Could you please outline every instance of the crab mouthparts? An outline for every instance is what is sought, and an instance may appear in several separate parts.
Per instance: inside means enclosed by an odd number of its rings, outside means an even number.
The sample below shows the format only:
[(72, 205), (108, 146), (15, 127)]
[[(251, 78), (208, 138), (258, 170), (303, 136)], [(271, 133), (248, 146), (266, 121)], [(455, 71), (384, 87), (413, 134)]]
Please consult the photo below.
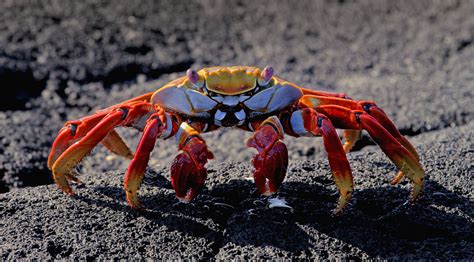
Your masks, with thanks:
[(244, 109), (242, 108), (231, 107), (227, 107), (223, 106), (217, 110), (214, 116), (214, 123), (219, 126), (223, 126), (226, 127), (231, 126), (240, 125), (244, 123), (246, 118), (246, 113)]

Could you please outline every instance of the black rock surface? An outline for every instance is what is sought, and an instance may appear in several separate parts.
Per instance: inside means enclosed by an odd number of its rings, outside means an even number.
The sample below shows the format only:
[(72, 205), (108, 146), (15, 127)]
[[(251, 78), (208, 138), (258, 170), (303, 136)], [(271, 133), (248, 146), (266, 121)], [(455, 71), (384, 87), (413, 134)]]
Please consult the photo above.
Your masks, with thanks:
[(275, 259), (279, 258), (298, 259), (374, 258), (393, 259), (474, 259), (474, 209), (472, 185), (467, 185), (467, 181), (472, 181), (472, 163), (454, 162), (450, 159), (470, 159), (473, 154), (473, 123), (460, 128), (450, 128), (417, 136), (413, 141), (423, 158), (423, 164), (428, 175), (424, 195), (416, 204), (406, 203), (411, 185), (406, 181), (397, 186), (390, 186), (389, 182), (396, 170), (377, 147), (368, 147), (361, 152), (350, 153), (349, 158), (354, 172), (356, 189), (351, 206), (341, 216), (333, 217), (331, 211), (335, 206), (337, 195), (326, 160), (321, 158), (310, 161), (291, 161), (287, 177), (278, 195), (278, 199), (284, 199), (291, 208), (269, 208), (269, 199), (258, 196), (252, 182), (250, 165), (239, 163), (210, 163), (209, 177), (204, 190), (191, 204), (179, 204), (174, 196), (167, 169), (149, 169), (139, 195), (147, 210), (136, 212), (127, 207), (123, 187), (123, 171), (81, 176), (85, 186), (76, 187), (77, 196), (72, 198), (65, 195), (53, 185), (21, 189), (0, 195), (0, 225), (2, 229), (0, 255), (1, 259), (35, 258), (44, 259), (74, 257), (79, 258), (134, 258), (153, 257), (163, 259), (189, 258), (194, 259)]
[[(0, 131), (0, 192), (12, 191), (0, 195), (0, 251), (3, 258), (118, 257), (131, 259), (140, 257), (216, 259), (243, 258), (405, 258), (474, 259), (473, 214), (473, 144), (472, 140), (474, 84), (474, 3), (467, 1), (274, 1), (266, 4), (248, 1), (18, 1), (8, 0), (0, 3)], [(78, 166), (86, 186), (77, 189), (79, 198), (67, 198), (52, 185), (18, 189), (53, 183), (45, 162), (52, 142), (65, 121), (82, 117), (100, 109), (153, 90), (182, 75), (190, 67), (197, 69), (217, 65), (272, 65), (277, 75), (308, 88), (345, 93), (357, 100), (375, 100), (419, 150), (428, 177), (425, 198), (415, 205), (403, 205), (408, 195), (408, 184), (391, 188), (387, 183), (395, 172), (394, 167), (365, 134), (349, 156), (356, 179), (357, 190), (353, 204), (341, 218), (329, 217), (336, 200), (321, 139), (285, 137), (290, 156), (290, 171), (280, 194), (294, 209), (267, 209), (267, 199), (258, 197), (250, 180), (252, 151), (244, 146), (250, 133), (228, 129), (202, 135), (217, 158), (208, 165), (211, 170), (207, 187), (191, 206), (177, 205), (167, 178), (169, 165), (176, 153), (175, 141), (158, 141), (150, 161), (147, 182), (139, 192), (149, 210), (139, 213), (130, 211), (123, 202), (122, 179), (129, 162), (112, 155), (100, 146)], [(136, 147), (140, 134), (131, 129), (118, 129), (132, 149)]]

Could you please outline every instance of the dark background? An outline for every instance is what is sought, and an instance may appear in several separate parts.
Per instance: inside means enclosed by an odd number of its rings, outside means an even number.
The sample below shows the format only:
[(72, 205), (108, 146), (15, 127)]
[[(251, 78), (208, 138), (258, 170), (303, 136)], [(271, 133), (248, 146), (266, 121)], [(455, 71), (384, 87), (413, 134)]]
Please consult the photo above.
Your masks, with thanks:
[[(118, 257), (199, 258), (370, 258), (474, 258), (473, 156), (474, 30), (474, 3), (470, 1), (275, 1), (268, 2), (230, 1), (12, 1), (0, 2), (0, 192), (12, 191), (0, 195), (0, 252), (2, 258)], [(285, 139), (290, 152), (290, 169), (280, 194), (294, 210), (267, 209), (267, 200), (257, 195), (252, 184), (250, 160), (254, 152), (244, 146), (248, 134), (234, 129), (204, 135), (217, 159), (209, 164), (210, 173), (207, 187), (191, 206), (177, 206), (169, 182), (167, 169), (176, 152), (174, 141), (158, 141), (151, 160), (146, 182), (139, 193), (149, 211), (136, 213), (126, 208), (121, 184), (128, 162), (112, 156), (100, 146), (78, 167), (86, 186), (76, 189), (81, 197), (74, 199), (64, 196), (54, 185), (16, 189), (53, 183), (45, 162), (52, 142), (65, 120), (82, 117), (96, 110), (153, 90), (184, 73), (190, 67), (196, 69), (217, 65), (272, 65), (277, 75), (308, 88), (346, 93), (355, 99), (374, 99), (418, 149), (428, 177), (425, 195), (416, 205), (403, 205), (409, 193), (409, 183), (393, 187), (388, 184), (396, 169), (366, 135), (349, 155), (355, 178), (356, 190), (353, 203), (342, 217), (332, 218), (330, 214), (337, 197), (320, 139)], [(139, 136), (136, 131), (119, 129), (133, 149)]]

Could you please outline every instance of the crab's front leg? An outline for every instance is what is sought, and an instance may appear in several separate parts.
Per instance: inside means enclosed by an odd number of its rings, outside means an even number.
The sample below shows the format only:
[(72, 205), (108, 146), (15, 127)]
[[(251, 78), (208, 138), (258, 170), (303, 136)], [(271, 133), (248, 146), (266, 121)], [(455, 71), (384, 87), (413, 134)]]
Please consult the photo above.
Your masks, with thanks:
[(340, 195), (335, 213), (340, 213), (348, 203), (351, 198), (353, 190), (353, 181), (352, 172), (344, 150), (338, 135), (330, 120), (325, 116), (310, 108), (303, 108), (292, 113), (290, 120), (288, 124), (291, 128), (293, 135), (300, 136), (322, 136), (325, 149), (327, 153), (330, 167), (332, 172), (335, 183), (339, 190)]
[[(264, 195), (271, 195), (277, 191), (286, 175), (288, 163), (288, 152), (286, 146), (282, 141), (284, 134), (283, 128), (279, 120), (275, 115), (262, 122), (256, 130), (254, 134), (247, 142), (247, 146), (256, 148), (258, 152), (254, 157), (252, 162), (255, 168), (254, 179), (256, 186), (259, 192)], [(254, 125), (258, 125), (258, 123), (254, 123)]]
[(172, 185), (175, 190), (176, 196), (180, 201), (186, 203), (192, 200), (197, 195), (204, 184), (207, 174), (207, 170), (205, 166), (208, 160), (213, 158), (213, 154), (208, 149), (204, 139), (200, 136), (198, 131), (184, 121), (180, 126), (176, 136), (178, 148), (182, 152), (176, 156), (171, 165), (171, 175)]
[[(86, 121), (81, 120), (73, 121), (61, 130), (59, 135), (53, 145), (48, 161), (48, 165), (51, 169), (53, 174), (53, 178), (62, 191), (70, 195), (75, 194), (69, 185), (68, 180), (79, 181), (71, 172), (72, 168), (78, 164), (96, 145), (108, 137), (116, 126), (133, 125), (136, 121), (149, 113), (152, 109), (151, 103), (143, 102), (137, 102), (110, 109), (110, 110), (93, 116)], [(114, 147), (115, 151), (125, 150), (123, 154), (128, 154), (123, 146)], [(123, 142), (119, 137), (113, 137), (110, 139), (115, 140), (119, 139)]]

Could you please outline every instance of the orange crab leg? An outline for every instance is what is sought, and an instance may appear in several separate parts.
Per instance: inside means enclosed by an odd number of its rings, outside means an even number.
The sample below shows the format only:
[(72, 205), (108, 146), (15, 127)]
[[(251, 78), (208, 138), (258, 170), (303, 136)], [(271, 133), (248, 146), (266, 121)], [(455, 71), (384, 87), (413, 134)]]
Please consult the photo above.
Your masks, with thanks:
[(180, 201), (186, 203), (192, 200), (197, 195), (204, 184), (205, 180), (207, 177), (207, 170), (205, 166), (208, 160), (214, 158), (212, 152), (208, 150), (207, 146), (204, 140), (195, 129), (188, 124), (183, 122), (180, 126), (176, 136), (178, 147), (182, 152), (176, 156), (171, 165), (171, 177), (172, 185), (175, 190), (176, 196)]
[(342, 211), (350, 200), (353, 192), (353, 181), (352, 172), (344, 150), (338, 135), (331, 121), (324, 115), (320, 114), (315, 110), (311, 108), (305, 108), (294, 112), (293, 111), (290, 121), (292, 131), (299, 136), (322, 136), (324, 145), (327, 152), (329, 162), (337, 188), (338, 187), (340, 195), (335, 213), (338, 213)]
[(107, 112), (102, 112), (94, 115), (85, 117), (79, 120), (72, 121), (68, 121), (60, 131), (52, 146), (48, 159), (48, 168), (51, 169), (54, 163), (65, 150), (70, 147), (73, 143), (87, 134), (103, 117), (107, 115)]
[(283, 128), (279, 120), (276, 116), (272, 116), (261, 123), (251, 138), (247, 142), (247, 146), (256, 148), (258, 152), (254, 157), (252, 161), (255, 168), (254, 177), (255, 184), (259, 192), (263, 195), (271, 195), (277, 191), (282, 183), (286, 175), (288, 164), (288, 152), (286, 146), (282, 141), (284, 134)]
[(140, 208), (141, 206), (137, 197), (137, 191), (140, 187), (147, 164), (149, 160), (150, 154), (154, 147), (157, 137), (163, 134), (163, 133), (167, 128), (167, 116), (161, 110), (159, 113), (155, 113), (148, 119), (135, 154), (127, 170), (124, 182), (124, 187), (126, 191), (126, 198), (129, 205), (133, 208)]
[(316, 107), (317, 111), (329, 117), (336, 127), (350, 129), (361, 129), (366, 130), (375, 142), (379, 145), (382, 150), (392, 161), (413, 183), (413, 188), (411, 198), (413, 201), (417, 198), (422, 189), (424, 180), (424, 172), (418, 160), (401, 144), (373, 117), (363, 111), (357, 110), (351, 110), (347, 108), (335, 105), (324, 105)]
[[(77, 164), (99, 143), (117, 126), (122, 125), (131, 125), (150, 111), (152, 107), (149, 103), (142, 102), (134, 105), (130, 105), (119, 108), (115, 108), (104, 117), (92, 128), (89, 128), (93, 125), (84, 126), (83, 132), (88, 129), (88, 133), (67, 148), (55, 161), (54, 160), (56, 153), (54, 152), (51, 158), (52, 168), (53, 177), (59, 187), (66, 193), (72, 195), (73, 192), (67, 181), (68, 179), (78, 181), (70, 171)], [(62, 144), (58, 144), (58, 148), (61, 149), (67, 146), (63, 138), (68, 136), (63, 135), (58, 143), (64, 142)], [(92, 118), (94, 123), (96, 119)], [(83, 134), (75, 134), (79, 136)]]
[(132, 159), (133, 158), (133, 154), (132, 152), (117, 132), (113, 129), (109, 132), (109, 133), (101, 142), (109, 151), (113, 153), (128, 159)]

